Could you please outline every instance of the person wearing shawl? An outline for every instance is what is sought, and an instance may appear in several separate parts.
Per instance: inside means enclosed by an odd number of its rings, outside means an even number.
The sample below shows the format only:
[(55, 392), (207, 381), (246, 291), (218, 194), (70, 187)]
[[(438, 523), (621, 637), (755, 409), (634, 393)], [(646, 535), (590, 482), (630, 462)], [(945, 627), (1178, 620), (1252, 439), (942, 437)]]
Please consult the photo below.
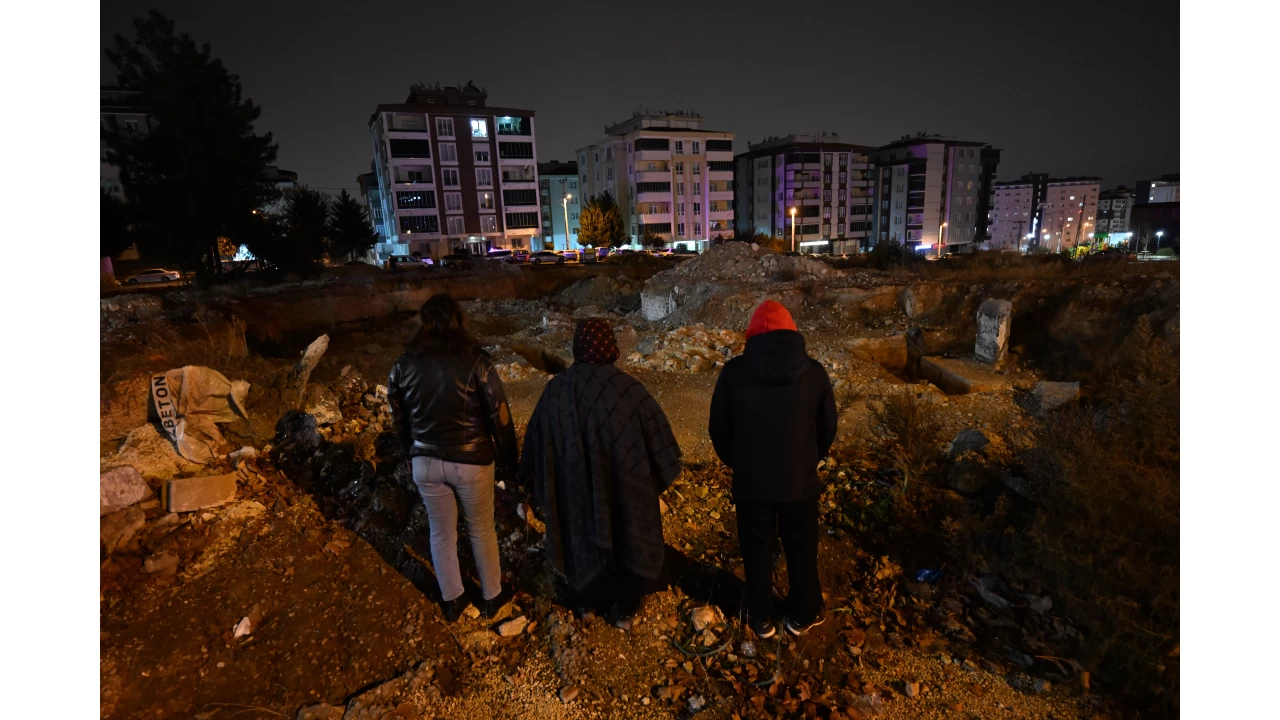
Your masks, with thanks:
[(546, 553), (552, 565), (573, 591), (580, 611), (603, 606), (620, 627), (628, 627), (628, 618), (638, 610), (645, 595), (666, 586), (665, 552), (658, 495), (670, 486), (681, 470), (680, 450), (663, 410), (639, 381), (614, 366), (620, 352), (608, 322), (590, 317), (579, 322), (574, 335), (574, 363), (549, 381), (534, 410), (525, 435), (521, 467), (526, 478), (532, 478), (534, 503), (546, 521)]

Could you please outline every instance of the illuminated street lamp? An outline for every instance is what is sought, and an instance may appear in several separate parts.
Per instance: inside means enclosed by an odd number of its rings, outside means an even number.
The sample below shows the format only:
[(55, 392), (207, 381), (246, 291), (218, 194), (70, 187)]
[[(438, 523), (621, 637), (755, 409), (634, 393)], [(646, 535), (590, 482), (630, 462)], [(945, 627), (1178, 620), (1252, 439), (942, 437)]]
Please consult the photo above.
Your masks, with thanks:
[(795, 252), (795, 230), (796, 212), (796, 208), (793, 206), (791, 209), (792, 229), (791, 234), (791, 252)]
[[(569, 217), (567, 209), (567, 202), (572, 197), (571, 193), (567, 193), (562, 198), (562, 204), (564, 211), (565, 225), (566, 239), (565, 250), (570, 249), (569, 244), (570, 229), (569, 222)], [(554, 233), (553, 235), (553, 243), (554, 241)]]
[(1157, 231), (1156, 234), (1157, 238), (1157, 242), (1156, 251), (1158, 252), (1160, 248), (1160, 244), (1161, 238), (1164, 233), (1163, 231)]

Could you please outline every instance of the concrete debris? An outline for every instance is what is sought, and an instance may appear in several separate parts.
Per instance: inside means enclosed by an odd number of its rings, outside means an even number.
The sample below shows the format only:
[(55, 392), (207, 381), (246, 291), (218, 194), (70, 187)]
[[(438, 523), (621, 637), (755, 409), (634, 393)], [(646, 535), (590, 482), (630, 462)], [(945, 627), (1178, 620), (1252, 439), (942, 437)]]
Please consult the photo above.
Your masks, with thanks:
[(243, 459), (247, 460), (258, 457), (259, 454), (257, 449), (251, 446), (244, 446), (239, 449), (232, 452), (228, 456), (229, 460), (234, 464)]
[(266, 507), (256, 501), (238, 501), (229, 505), (222, 513), (218, 521), (212, 525), (208, 540), (199, 556), (188, 564), (184, 573), (184, 579), (191, 580), (204, 574), (238, 544), (244, 532), (249, 531), (256, 533), (265, 532), (270, 529), (259, 521), (266, 515)]
[(143, 564), (143, 572), (149, 574), (168, 575), (172, 575), (176, 574), (179, 563), (179, 559), (177, 555), (171, 552), (164, 552), (147, 558)]
[(512, 637), (521, 634), (529, 623), (528, 617), (522, 615), (504, 622), (499, 625), (498, 630), (499, 635), (503, 637)]
[(521, 363), (510, 363), (508, 364), (495, 364), (495, 368), (501, 380), (505, 383), (516, 382), (536, 378), (545, 379), (551, 376), (529, 365)]
[(1011, 388), (1007, 377), (990, 372), (989, 366), (968, 360), (934, 357), (923, 357), (920, 363), (920, 374), (950, 394), (962, 394), (992, 392)]
[(234, 500), (237, 488), (237, 477), (235, 472), (223, 475), (186, 478), (169, 480), (165, 486), (165, 497), (166, 509), (170, 512), (189, 512), (225, 504)]
[(293, 371), (298, 399), (304, 398), (310, 375), (326, 351), (329, 343), (329, 338), (327, 334), (320, 336), (307, 347)]
[(174, 451), (174, 445), (154, 424), (148, 423), (130, 431), (120, 445), (115, 455), (103, 457), (101, 464), (104, 470), (126, 464), (133, 467), (144, 477), (167, 478), (182, 472), (200, 471), (204, 466), (187, 460)]
[(1080, 393), (1080, 382), (1054, 382), (1042, 381), (1036, 383), (1033, 392), (1038, 401), (1040, 410), (1046, 412), (1078, 400)]
[(560, 292), (557, 296), (558, 300), (580, 308), (595, 306), (599, 308), (612, 308), (624, 299), (639, 292), (639, 284), (625, 277), (615, 278), (604, 274), (579, 281)]
[(1011, 301), (990, 299), (982, 303), (977, 313), (977, 336), (975, 344), (975, 355), (979, 360), (988, 364), (995, 365), (1002, 361), (1007, 351), (1012, 317), (1012, 305)]
[(305, 411), (315, 417), (317, 425), (331, 425), (343, 421), (343, 416), (338, 405), (338, 400), (334, 393), (323, 385), (313, 385), (307, 388), (304, 406)]
[(101, 315), (101, 329), (105, 331), (159, 317), (163, 314), (163, 307), (161, 298), (148, 294), (128, 294), (102, 299), (100, 303)]
[(151, 494), (151, 489), (133, 466), (120, 466), (100, 474), (100, 517), (133, 505), (145, 499)]
[(722, 624), (724, 621), (723, 615), (719, 609), (713, 606), (705, 605), (695, 608), (691, 613), (691, 621), (696, 631), (702, 631), (708, 628)]
[(908, 286), (901, 292), (901, 301), (903, 310), (909, 319), (916, 320), (927, 316), (941, 305), (943, 297), (942, 287), (934, 283), (919, 283)]
[(691, 327), (681, 327), (658, 336), (649, 343), (642, 343), (626, 357), (626, 363), (639, 367), (666, 372), (683, 373), (696, 373), (710, 371), (723, 366), (724, 362), (743, 351), (745, 341), (742, 333), (723, 329), (708, 329), (701, 325)]
[(100, 520), (100, 537), (101, 543), (108, 553), (112, 553), (124, 546), (145, 526), (145, 514), (140, 508), (133, 506), (107, 515)]

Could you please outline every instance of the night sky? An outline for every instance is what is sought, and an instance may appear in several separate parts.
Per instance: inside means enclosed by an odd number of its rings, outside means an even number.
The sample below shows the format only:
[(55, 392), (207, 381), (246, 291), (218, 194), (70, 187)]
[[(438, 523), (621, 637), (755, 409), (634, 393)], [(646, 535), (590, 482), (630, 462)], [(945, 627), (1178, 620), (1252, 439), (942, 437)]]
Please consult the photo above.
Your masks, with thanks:
[[(471, 81), (487, 87), (489, 105), (535, 109), (538, 159), (573, 159), (573, 150), (601, 138), (606, 124), (627, 118), (637, 108), (700, 111), (707, 129), (734, 132), (736, 153), (767, 135), (836, 131), (844, 141), (876, 146), (921, 131), (989, 142), (1002, 149), (1001, 180), (1032, 171), (1062, 175), (1099, 175), (1108, 187), (1179, 170), (1178, 6), (1176, 2), (971, 3), (760, 2), (499, 2), (303, 3), (290, 0), (113, 2), (102, 4), (102, 44), (109, 48), (116, 33), (132, 34), (131, 18), (157, 7), (240, 76), (246, 94), (263, 108), (259, 129), (272, 131), (279, 146), (278, 166), (299, 172), (299, 181), (317, 189), (356, 189), (355, 177), (369, 168), (371, 154), (367, 120), (378, 103), (403, 103), (412, 81), (453, 84)], [(102, 83), (112, 83), (115, 70), (102, 58)]]

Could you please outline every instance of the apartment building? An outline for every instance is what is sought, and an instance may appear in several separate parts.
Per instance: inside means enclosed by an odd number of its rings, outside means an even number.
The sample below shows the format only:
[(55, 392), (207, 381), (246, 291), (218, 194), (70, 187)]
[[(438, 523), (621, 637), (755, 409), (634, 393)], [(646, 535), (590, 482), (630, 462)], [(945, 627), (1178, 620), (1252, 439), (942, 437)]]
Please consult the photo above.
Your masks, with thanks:
[(578, 176), (584, 199), (609, 191), (617, 200), (633, 243), (647, 231), (662, 238), (667, 244), (702, 250), (710, 239), (731, 236), (734, 211), (732, 133), (704, 129), (701, 116), (691, 112), (636, 113), (631, 119), (605, 127), (605, 138), (578, 150)]
[(558, 250), (575, 249), (579, 247), (576, 242), (580, 225), (579, 218), (582, 202), (577, 163), (552, 160), (538, 165), (542, 223), (541, 241), (545, 248)]
[(985, 143), (959, 140), (924, 133), (902, 138), (871, 152), (877, 184), (876, 242), (893, 241), (917, 250), (947, 253), (972, 251), (987, 233), (983, 210), (989, 202), (1000, 151)]
[(1180, 175), (1176, 173), (1152, 179), (1136, 181), (1135, 190), (1135, 204), (1160, 203), (1180, 202)]
[(874, 210), (874, 186), (869, 155), (872, 148), (840, 142), (836, 134), (773, 136), (748, 146), (748, 151), (735, 156), (735, 230), (742, 235), (762, 232), (791, 242), (794, 232), (795, 250), (803, 252), (844, 254), (869, 249), (873, 238)]
[(1099, 193), (1096, 233), (1107, 234), (1109, 239), (1113, 244), (1119, 241), (1127, 240), (1130, 232), (1130, 224), (1131, 214), (1134, 203), (1134, 192), (1127, 188), (1121, 187)]
[(463, 87), (413, 85), (404, 104), (378, 105), (369, 122), (381, 213), (386, 219), (381, 244), (407, 246), (409, 252), (436, 258), (452, 252), (484, 253), (494, 248), (529, 248), (542, 231), (538, 186), (534, 110), (487, 107), (487, 92), (469, 83)]
[(996, 183), (992, 193), (993, 202), (989, 217), (991, 237), (987, 246), (994, 250), (1026, 251), (1041, 246), (1055, 252), (1089, 240), (1096, 231), (1101, 179), (1094, 177), (1074, 177), (1054, 179), (1043, 173), (1031, 173), (1017, 180)]

